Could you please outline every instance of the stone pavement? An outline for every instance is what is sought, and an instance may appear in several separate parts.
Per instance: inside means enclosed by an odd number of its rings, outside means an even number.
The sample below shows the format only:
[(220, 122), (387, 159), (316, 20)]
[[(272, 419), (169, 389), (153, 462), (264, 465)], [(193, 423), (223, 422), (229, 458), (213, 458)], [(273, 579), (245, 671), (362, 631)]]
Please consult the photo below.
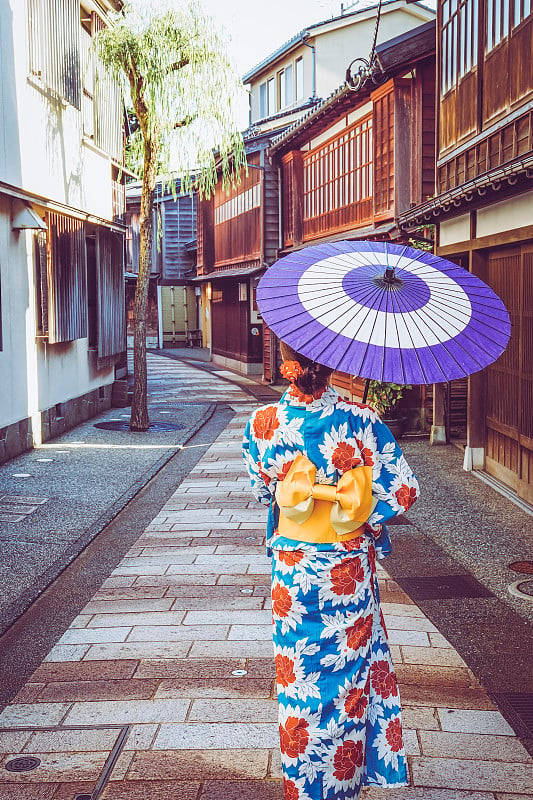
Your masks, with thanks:
[[(242, 428), (252, 408), (244, 394), (233, 395), (234, 418), (208, 450), (18, 694), (0, 716), (0, 800), (167, 800), (282, 800), (269, 603), (269, 561), (264, 554), (265, 511), (253, 500), (242, 468), (239, 449)], [(364, 791), (368, 800), (533, 800), (533, 761), (456, 651), (384, 570), (379, 571), (384, 613), (402, 692), (411, 784), (410, 789)], [(35, 770), (18, 774), (1, 769), (12, 758), (32, 756), (41, 761)]]

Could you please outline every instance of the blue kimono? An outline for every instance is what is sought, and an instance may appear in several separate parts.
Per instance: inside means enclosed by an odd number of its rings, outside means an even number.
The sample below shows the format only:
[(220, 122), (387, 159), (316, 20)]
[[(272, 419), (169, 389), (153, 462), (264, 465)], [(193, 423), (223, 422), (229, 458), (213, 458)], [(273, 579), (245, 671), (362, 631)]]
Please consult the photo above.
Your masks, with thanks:
[[(248, 421), (243, 440), (243, 454), (255, 498), (269, 507), (266, 546), (273, 559), (272, 598), (280, 742), (286, 800), (357, 800), (362, 785), (388, 787), (406, 785), (407, 777), (402, 737), (400, 698), (380, 607), (375, 558), (391, 552), (386, 520), (407, 510), (418, 496), (418, 482), (386, 425), (370, 407), (343, 401), (331, 387), (316, 396), (303, 395), (293, 384), (277, 403), (257, 409)], [(336, 484), (343, 473), (359, 465), (373, 466), (373, 507), (362, 537), (349, 541), (315, 545), (278, 535), (279, 510), (274, 498), (276, 483), (284, 479), (297, 453), (303, 453), (316, 467), (316, 483)]]

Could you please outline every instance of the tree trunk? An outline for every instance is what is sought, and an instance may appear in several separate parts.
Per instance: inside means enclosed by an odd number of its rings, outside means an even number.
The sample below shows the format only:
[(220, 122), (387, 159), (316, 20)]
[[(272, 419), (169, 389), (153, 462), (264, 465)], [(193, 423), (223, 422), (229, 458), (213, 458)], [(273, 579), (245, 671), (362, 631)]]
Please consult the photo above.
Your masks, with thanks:
[(130, 426), (131, 431), (147, 431), (149, 426), (147, 395), (147, 372), (146, 349), (147, 319), (149, 282), (151, 268), (153, 231), (153, 217), (154, 195), (157, 173), (157, 141), (152, 138), (144, 141), (144, 168), (141, 199), (140, 220), (139, 270), (136, 285), (134, 308), (134, 387)]

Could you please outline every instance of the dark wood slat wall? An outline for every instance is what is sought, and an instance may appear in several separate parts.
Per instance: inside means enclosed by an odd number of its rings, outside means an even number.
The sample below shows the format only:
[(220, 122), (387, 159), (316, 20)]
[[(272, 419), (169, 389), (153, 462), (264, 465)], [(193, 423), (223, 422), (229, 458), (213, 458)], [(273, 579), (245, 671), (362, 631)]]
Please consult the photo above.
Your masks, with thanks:
[(124, 237), (104, 228), (98, 228), (97, 264), (98, 338), (98, 354), (100, 358), (111, 356), (123, 352), (126, 348), (125, 309), (124, 254)]
[(82, 221), (49, 212), (48, 217), (48, 227), (50, 232), (48, 274), (48, 302), (49, 343), (66, 342), (86, 337), (88, 333), (87, 294), (87, 282), (85, 252), (85, 226)]
[(185, 245), (196, 236), (196, 200), (194, 195), (177, 195), (176, 201), (171, 197), (161, 202), (164, 206), (163, 221), (163, 244), (162, 272), (161, 279), (167, 283), (171, 281), (184, 281), (185, 273), (192, 268), (194, 262)]

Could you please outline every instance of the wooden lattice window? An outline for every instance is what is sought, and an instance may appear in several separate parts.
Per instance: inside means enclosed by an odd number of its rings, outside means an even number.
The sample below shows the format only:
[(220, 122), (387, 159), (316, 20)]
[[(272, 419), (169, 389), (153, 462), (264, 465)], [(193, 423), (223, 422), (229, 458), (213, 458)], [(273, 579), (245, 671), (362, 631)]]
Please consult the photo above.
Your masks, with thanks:
[(327, 230), (341, 229), (369, 220), (372, 215), (372, 116), (367, 116), (342, 132), (304, 155), (303, 161), (304, 173), (304, 238), (311, 238)]
[(49, 89), (79, 110), (81, 106), (80, 25), (80, 7), (79, 0), (28, 0), (28, 31), (29, 73), (37, 78)]
[(442, 6), (441, 95), (445, 94), (456, 85), (457, 81), (476, 66), (478, 58), (478, 0), (444, 0)]

